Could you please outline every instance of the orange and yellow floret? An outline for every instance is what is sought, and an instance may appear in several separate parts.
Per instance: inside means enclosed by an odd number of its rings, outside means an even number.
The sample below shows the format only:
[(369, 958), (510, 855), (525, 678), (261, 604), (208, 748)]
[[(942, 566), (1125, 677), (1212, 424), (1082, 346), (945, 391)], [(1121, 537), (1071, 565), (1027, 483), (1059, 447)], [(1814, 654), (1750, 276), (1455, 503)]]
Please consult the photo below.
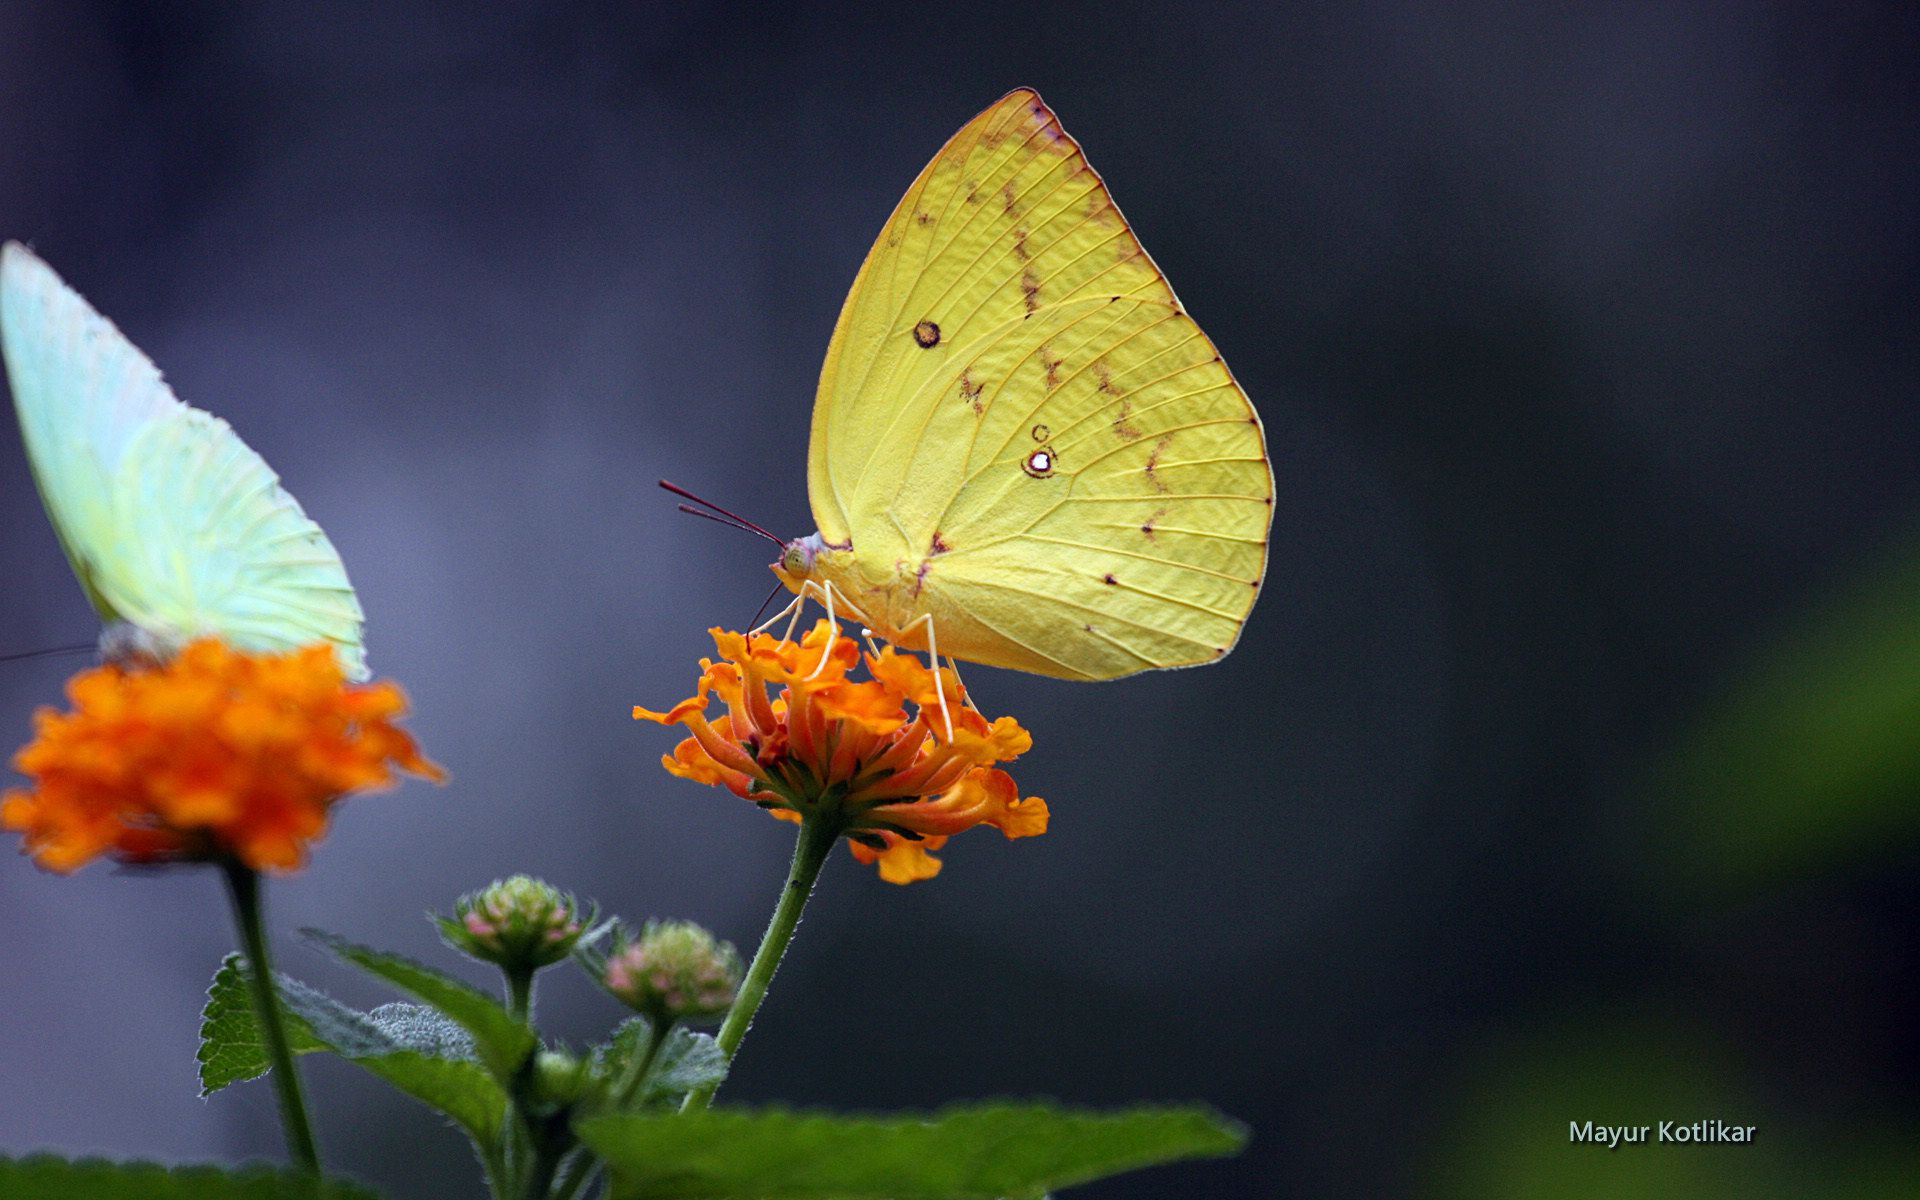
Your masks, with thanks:
[(136, 863), (234, 858), (257, 870), (292, 871), (304, 862), (307, 846), (324, 833), (332, 805), (351, 792), (391, 786), (401, 771), (441, 781), (445, 775), (394, 722), (407, 710), (405, 696), (394, 683), (348, 684), (333, 651), (325, 644), (283, 654), (241, 652), (217, 640), (189, 644), (169, 663), (146, 667), (103, 666), (78, 673), (68, 684), (71, 712), (43, 708), (35, 716), (35, 739), (14, 757), (14, 767), (32, 780), (31, 790), (10, 790), (0, 801), (0, 826), (24, 833), (24, 850), (46, 868), (66, 873), (103, 854)]
[[(859, 861), (876, 864), (888, 882), (907, 883), (933, 877), (942, 866), (932, 855), (950, 836), (985, 823), (1012, 839), (1046, 832), (1048, 808), (1041, 798), (1021, 798), (1010, 775), (994, 766), (1030, 749), (1031, 735), (1009, 716), (990, 721), (963, 703), (965, 693), (951, 671), (935, 670), (889, 647), (869, 656), (823, 620), (799, 642), (712, 630), (721, 661), (703, 659), (697, 694), (663, 713), (635, 707), (634, 717), (687, 728), (691, 734), (662, 762), (669, 772), (704, 784), (721, 785), (788, 821), (814, 816), (839, 823)], [(706, 709), (716, 695), (728, 711), (709, 722)], [(850, 677), (864, 659), (869, 679)]]

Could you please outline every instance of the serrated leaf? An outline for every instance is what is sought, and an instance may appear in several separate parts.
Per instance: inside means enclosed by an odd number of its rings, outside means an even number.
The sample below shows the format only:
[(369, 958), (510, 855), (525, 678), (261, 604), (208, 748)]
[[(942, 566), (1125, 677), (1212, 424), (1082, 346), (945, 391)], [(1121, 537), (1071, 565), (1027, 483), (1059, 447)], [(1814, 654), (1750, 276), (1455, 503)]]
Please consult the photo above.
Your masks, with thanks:
[(10, 1200), (209, 1200), (378, 1200), (376, 1192), (356, 1183), (264, 1167), (228, 1168), (208, 1166), (171, 1167), (152, 1163), (126, 1163), (95, 1159), (67, 1160), (44, 1154), (20, 1159), (0, 1158), (0, 1195)]
[(930, 1117), (853, 1117), (781, 1112), (712, 1111), (689, 1114), (621, 1114), (577, 1122), (578, 1135), (609, 1163), (615, 1200), (991, 1200), (1031, 1197), (1142, 1167), (1188, 1159), (1234, 1154), (1245, 1141), (1241, 1127), (1204, 1108), (1150, 1108), (1110, 1114), (1072, 1112), (1047, 1104), (1000, 1104), (951, 1109)]
[(466, 983), (407, 958), (361, 946), (322, 931), (306, 930), (305, 934), (324, 945), (336, 955), (424, 1001), (472, 1034), (477, 1057), (501, 1080), (510, 1079), (536, 1047), (538, 1039), (532, 1029), (509, 1013), (498, 1001)]
[(608, 1043), (594, 1048), (594, 1055), (614, 1074), (637, 1053), (643, 1051), (651, 1037), (653, 1023), (644, 1016), (632, 1016), (621, 1022), (615, 1029)]
[[(356, 1063), (408, 1095), (447, 1115), (483, 1145), (497, 1134), (506, 1094), (474, 1056), (471, 1035), (432, 1009), (401, 1003), (384, 1005), (368, 1013), (360, 1013), (291, 978), (275, 974), (289, 1042), (295, 1054), (329, 1051)], [(199, 1059), (204, 1097), (230, 1084), (263, 1075), (270, 1066), (239, 955), (229, 955), (216, 975), (203, 1018)]]
[[(268, 1069), (269, 1058), (261, 1037), (250, 991), (244, 973), (244, 959), (236, 953), (225, 957), (211, 984), (202, 1017), (200, 1045), (197, 1054), (203, 1098), (231, 1084), (260, 1076)], [(289, 1045), (295, 1054), (310, 1053), (328, 1048), (316, 1039), (305, 1022), (288, 1013), (286, 1022)], [(276, 977), (282, 985), (291, 981)]]
[[(666, 1044), (660, 1049), (632, 1106), (677, 1099), (700, 1087), (724, 1081), (728, 1064), (713, 1037), (678, 1026), (669, 1032)], [(643, 1016), (634, 1016), (618, 1025), (609, 1043), (594, 1052), (604, 1078), (615, 1080), (622, 1078), (634, 1056), (644, 1052), (651, 1037), (651, 1022)]]
[(711, 1036), (676, 1026), (669, 1034), (650, 1069), (643, 1090), (643, 1102), (678, 1098), (698, 1088), (719, 1084), (726, 1077), (728, 1066), (726, 1057)]

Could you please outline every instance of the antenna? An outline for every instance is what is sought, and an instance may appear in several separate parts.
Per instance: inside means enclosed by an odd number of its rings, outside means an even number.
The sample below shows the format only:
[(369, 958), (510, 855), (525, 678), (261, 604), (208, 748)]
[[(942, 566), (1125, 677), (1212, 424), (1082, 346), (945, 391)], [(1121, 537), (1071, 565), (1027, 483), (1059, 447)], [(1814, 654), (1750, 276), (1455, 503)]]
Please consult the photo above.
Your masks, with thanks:
[(781, 546), (786, 545), (785, 541), (765, 528), (666, 480), (661, 479), (658, 486), (674, 494), (703, 507), (696, 508), (686, 504), (678, 505), (679, 511), (709, 519), (758, 536)]
[(93, 651), (98, 648), (98, 642), (0, 655), (0, 663), (5, 663), (58, 655)]

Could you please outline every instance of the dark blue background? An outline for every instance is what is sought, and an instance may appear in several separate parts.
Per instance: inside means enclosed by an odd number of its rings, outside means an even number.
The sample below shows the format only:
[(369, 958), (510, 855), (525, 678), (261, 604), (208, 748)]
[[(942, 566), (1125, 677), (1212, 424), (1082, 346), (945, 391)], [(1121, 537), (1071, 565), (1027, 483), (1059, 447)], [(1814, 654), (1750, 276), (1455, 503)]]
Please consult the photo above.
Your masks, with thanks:
[[(1569, 1157), (1567, 1120), (1721, 1115), (1526, 1104), (1484, 1145), (1459, 1131), (1487, 1120), (1513, 1046), (1672, 1030), (1717, 1047), (1779, 1141), (1804, 1133), (1844, 1161), (1854, 1127), (1915, 1127), (1913, 825), (1846, 869), (1708, 903), (1676, 897), (1638, 780), (1769, 641), (1920, 526), (1920, 409), (1915, 409), (1915, 17), (1911, 5), (1435, 5), (1382, 1), (1308, 13), (1264, 5), (886, 5), (853, 15), (637, 4), (9, 4), (0, 15), (0, 235), (27, 240), (159, 362), (184, 398), (230, 419), (333, 535), (368, 607), (372, 665), (413, 693), (418, 733), (455, 782), (351, 803), (310, 871), (271, 890), (275, 930), (317, 924), (426, 957), (439, 953), (421, 912), (509, 870), (535, 870), (624, 914), (694, 917), (751, 949), (784, 868), (790, 829), (657, 768), (673, 738), (626, 715), (689, 694), (708, 625), (743, 623), (767, 586), (765, 546), (675, 514), (653, 482), (665, 474), (790, 535), (809, 531), (804, 456), (814, 378), (845, 289), (889, 209), (942, 139), (1012, 85), (1035, 85), (1057, 110), (1264, 415), (1279, 487), (1269, 583), (1238, 652), (1218, 667), (1095, 686), (970, 671), (984, 707), (1019, 716), (1037, 738), (1017, 777), (1056, 813), (1045, 839), (959, 838), (938, 881), (901, 890), (836, 857), (726, 1097), (872, 1109), (995, 1094), (1211, 1100), (1255, 1128), (1247, 1157), (1089, 1188), (1087, 1196), (1401, 1195), (1471, 1188), (1460, 1147)], [(267, 1089), (194, 1099), (193, 1052), (201, 991), (231, 938), (212, 876), (48, 875), (0, 861), (0, 1146), (188, 1159), (279, 1155)], [(473, 1196), (478, 1178), (458, 1136), (349, 1066), (310, 1060), (327, 1158), (407, 1196)], [(8, 426), (0, 436), (0, 652), (88, 639), (93, 633)], [(0, 666), (0, 715), (19, 741), (74, 662)], [(552, 1031), (584, 1044), (617, 1015), (583, 980), (563, 979), (542, 1000)], [(364, 1004), (387, 997), (285, 937), (282, 966)], [(1597, 1195), (1617, 1162), (1583, 1153)]]

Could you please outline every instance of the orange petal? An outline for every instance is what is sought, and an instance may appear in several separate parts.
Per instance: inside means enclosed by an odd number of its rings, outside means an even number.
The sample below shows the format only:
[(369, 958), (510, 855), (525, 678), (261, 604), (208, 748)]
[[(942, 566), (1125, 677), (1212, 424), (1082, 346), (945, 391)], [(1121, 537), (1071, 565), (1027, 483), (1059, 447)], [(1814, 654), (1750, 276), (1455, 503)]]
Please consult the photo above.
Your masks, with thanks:
[(940, 847), (944, 839), (930, 838), (920, 843), (888, 836), (889, 845), (886, 850), (877, 851), (859, 842), (849, 842), (850, 849), (857, 860), (865, 864), (878, 864), (880, 877), (887, 882), (902, 885), (934, 878), (941, 870), (944, 864), (930, 852)]

